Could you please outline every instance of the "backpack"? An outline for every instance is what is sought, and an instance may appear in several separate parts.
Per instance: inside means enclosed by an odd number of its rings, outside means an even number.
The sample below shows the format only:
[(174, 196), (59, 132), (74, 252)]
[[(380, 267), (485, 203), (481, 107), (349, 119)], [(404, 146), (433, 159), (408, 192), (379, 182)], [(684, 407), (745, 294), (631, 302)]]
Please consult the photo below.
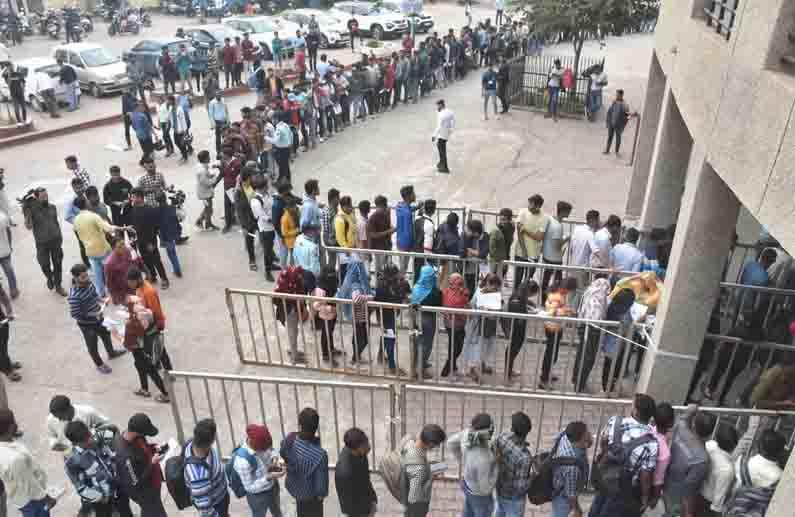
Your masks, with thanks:
[(255, 472), (257, 468), (257, 460), (255, 456), (250, 453), (243, 447), (238, 447), (233, 450), (232, 455), (225, 466), (225, 473), (228, 480), (228, 486), (236, 497), (241, 498), (247, 495), (247, 492), (238, 473), (234, 468), (235, 459), (238, 457), (245, 459), (249, 464), (250, 468)]
[(569, 465), (576, 465), (576, 459), (569, 457), (554, 457), (557, 451), (561, 437), (559, 437), (550, 451), (540, 453), (533, 458), (530, 468), (531, 474), (531, 480), (527, 494), (529, 502), (534, 505), (542, 505), (552, 501), (555, 496), (554, 483), (554, 469), (556, 466)]
[(379, 464), (379, 472), (389, 492), (397, 501), (401, 502), (401, 491), (400, 484), (402, 467), (401, 464), (401, 456), (399, 450), (393, 450), (384, 455)]
[(617, 416), (614, 426), (612, 443), (607, 446), (598, 457), (593, 473), (593, 484), (599, 493), (611, 497), (618, 496), (630, 489), (635, 472), (640, 468), (639, 463), (631, 466), (628, 465), (632, 451), (636, 448), (654, 440), (654, 436), (649, 433), (631, 440), (626, 443), (622, 443), (621, 416)]
[[(414, 220), (414, 249), (418, 252), (424, 252), (424, 241), (425, 235), (424, 224), (425, 220), (433, 222), (429, 217), (423, 215)], [(436, 249), (437, 233), (435, 229), (434, 230), (432, 245), (431, 250)]]
[(171, 457), (166, 462), (164, 471), (166, 484), (169, 494), (180, 511), (193, 505), (190, 491), (185, 478), (185, 468), (189, 465), (202, 465), (210, 472), (210, 467), (205, 461), (195, 457), (185, 458), (185, 452), (190, 445), (189, 441), (178, 456)]
[(561, 83), (563, 88), (567, 90), (574, 88), (574, 77), (573, 73), (571, 69), (567, 67), (564, 71), (562, 77)]
[(740, 464), (740, 469), (741, 485), (737, 487), (724, 515), (727, 517), (764, 517), (770, 502), (777, 487), (777, 483), (765, 488), (757, 488), (752, 485), (748, 468), (748, 456), (747, 454), (742, 457)]

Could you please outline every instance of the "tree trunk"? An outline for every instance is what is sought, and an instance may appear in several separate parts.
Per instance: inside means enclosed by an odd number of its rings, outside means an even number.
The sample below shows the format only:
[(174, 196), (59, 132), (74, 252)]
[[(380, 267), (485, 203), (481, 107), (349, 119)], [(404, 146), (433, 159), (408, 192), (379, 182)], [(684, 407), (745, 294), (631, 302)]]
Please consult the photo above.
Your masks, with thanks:
[(573, 41), (574, 49), (574, 67), (573, 71), (574, 77), (574, 89), (576, 95), (577, 89), (579, 73), (579, 67), (581, 55), (582, 50), (584, 42), (584, 37), (583, 32), (579, 31), (575, 33)]

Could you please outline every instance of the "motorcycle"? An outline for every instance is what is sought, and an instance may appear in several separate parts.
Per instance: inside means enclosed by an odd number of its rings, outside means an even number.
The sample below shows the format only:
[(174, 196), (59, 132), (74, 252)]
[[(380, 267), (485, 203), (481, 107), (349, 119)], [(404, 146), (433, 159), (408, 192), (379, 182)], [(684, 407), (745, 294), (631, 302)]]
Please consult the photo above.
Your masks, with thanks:
[(47, 22), (46, 31), (50, 38), (56, 40), (60, 39), (60, 33), (61, 27), (59, 22), (55, 20), (50, 20), (52, 21)]
[(19, 17), (19, 23), (22, 34), (27, 35), (25, 36), (30, 36), (34, 35), (33, 26), (34, 25), (26, 14), (22, 13)]
[(145, 27), (150, 27), (152, 26), (152, 22), (150, 14), (148, 12), (144, 12), (141, 17), (141, 24)]
[(88, 17), (86, 16), (82, 16), (80, 20), (80, 24), (82, 29), (86, 34), (92, 32), (93, 32), (94, 29), (92, 20)]
[(117, 14), (108, 26), (108, 35), (113, 36), (126, 33), (139, 34), (140, 28), (136, 16), (132, 15), (125, 17), (123, 17)]

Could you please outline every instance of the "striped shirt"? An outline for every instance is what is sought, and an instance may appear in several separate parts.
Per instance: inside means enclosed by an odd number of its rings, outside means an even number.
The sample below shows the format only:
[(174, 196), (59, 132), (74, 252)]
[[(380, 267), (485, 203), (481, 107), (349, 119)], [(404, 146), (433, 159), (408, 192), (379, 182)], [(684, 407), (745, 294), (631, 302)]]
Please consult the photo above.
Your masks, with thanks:
[(90, 282), (85, 288), (75, 284), (71, 289), (68, 298), (68, 302), (72, 318), (75, 319), (78, 325), (91, 325), (100, 324), (103, 320), (101, 307), (99, 301), (99, 297), (93, 285)]
[(328, 471), (328, 454), (320, 445), (318, 440), (309, 441), (302, 439), (293, 433), (282, 441), (280, 453), (287, 465), (287, 474), (285, 484), (288, 492), (298, 501), (303, 501), (327, 497), (329, 480)]
[(256, 461), (256, 468), (252, 468), (250, 463), (246, 458), (239, 455), (234, 456), (234, 463), (233, 467), (239, 476), (242, 484), (247, 494), (259, 494), (272, 489), (274, 482), (270, 477), (268, 469), (276, 455), (272, 448), (262, 451), (255, 451), (246, 444), (241, 445)]
[(193, 455), (192, 441), (185, 445), (185, 481), (191, 495), (191, 499), (198, 512), (199, 517), (219, 517), (214, 507), (221, 503), (228, 496), (227, 483), (223, 464), (216, 450), (211, 448), (209, 454), (205, 459)]

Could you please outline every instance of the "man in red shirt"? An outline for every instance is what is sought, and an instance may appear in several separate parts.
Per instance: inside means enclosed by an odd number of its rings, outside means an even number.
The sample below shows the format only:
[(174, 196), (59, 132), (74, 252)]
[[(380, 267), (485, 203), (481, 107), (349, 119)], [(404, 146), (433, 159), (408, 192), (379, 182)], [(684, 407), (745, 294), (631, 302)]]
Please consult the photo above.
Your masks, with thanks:
[(234, 69), (236, 54), (235, 47), (231, 47), (231, 38), (226, 38), (222, 50), (222, 55), (225, 77), (225, 88), (230, 88), (230, 79), (232, 80), (234, 86)]
[(253, 70), (253, 65), (255, 58), (255, 45), (253, 41), (249, 37), (249, 33), (244, 33), (242, 43), (241, 41), (241, 46), (243, 54), (243, 58), (246, 66), (244, 70), (248, 73), (251, 73)]
[(242, 74), (244, 66), (244, 55), (242, 47), (242, 42), (240, 37), (235, 37), (235, 45), (232, 47), (235, 51), (235, 58), (233, 80), (233, 85), (238, 87), (242, 85)]
[(240, 172), (242, 165), (241, 161), (234, 155), (234, 147), (225, 145), (222, 150), (222, 168), (221, 173), (216, 181), (216, 185), (223, 179), (224, 195), (224, 227), (221, 233), (227, 233), (235, 222), (234, 207), (229, 191), (235, 188), (238, 176)]

